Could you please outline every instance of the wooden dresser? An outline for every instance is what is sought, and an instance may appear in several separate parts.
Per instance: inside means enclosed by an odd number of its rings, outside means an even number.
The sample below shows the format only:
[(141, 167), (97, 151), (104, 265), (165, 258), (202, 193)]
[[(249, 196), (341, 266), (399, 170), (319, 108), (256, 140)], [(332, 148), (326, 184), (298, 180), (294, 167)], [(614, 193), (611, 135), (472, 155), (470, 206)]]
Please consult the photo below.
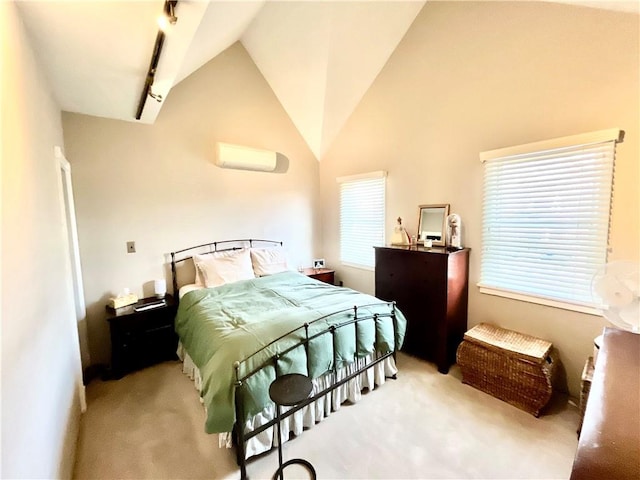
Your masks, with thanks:
[(627, 480), (637, 480), (640, 476), (640, 335), (606, 327), (602, 345), (598, 354), (585, 412), (576, 455), (571, 475), (571, 480), (599, 480), (604, 479)]
[(396, 301), (398, 307), (407, 318), (407, 332), (402, 350), (408, 353), (433, 362), (441, 373), (447, 373), (451, 365), (455, 363), (456, 351), (467, 328), (469, 249), (450, 251), (445, 248), (401, 247), (375, 247), (375, 293), (378, 298), (387, 301)]

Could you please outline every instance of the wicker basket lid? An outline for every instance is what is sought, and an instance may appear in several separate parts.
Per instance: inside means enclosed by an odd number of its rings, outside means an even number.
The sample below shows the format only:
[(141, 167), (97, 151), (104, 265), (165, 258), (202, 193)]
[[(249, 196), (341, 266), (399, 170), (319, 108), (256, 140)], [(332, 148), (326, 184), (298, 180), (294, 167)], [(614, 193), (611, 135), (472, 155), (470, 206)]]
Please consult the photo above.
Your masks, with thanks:
[(552, 343), (542, 339), (481, 322), (464, 334), (464, 340), (478, 344), (492, 350), (501, 352), (511, 356), (528, 360), (535, 363), (542, 363), (547, 357), (552, 346)]

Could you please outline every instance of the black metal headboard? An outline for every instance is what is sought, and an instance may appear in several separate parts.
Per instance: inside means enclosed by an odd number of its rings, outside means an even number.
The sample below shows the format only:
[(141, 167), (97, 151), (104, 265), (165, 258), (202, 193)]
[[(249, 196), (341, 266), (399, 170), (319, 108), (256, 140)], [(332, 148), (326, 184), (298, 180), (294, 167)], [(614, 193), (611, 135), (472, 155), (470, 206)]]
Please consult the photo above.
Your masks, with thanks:
[[(197, 253), (203, 255), (224, 251), (237, 250), (248, 247), (251, 248), (256, 244), (260, 245), (264, 244), (271, 245), (283, 245), (283, 241), (279, 241), (260, 239), (237, 239), (235, 240), (229, 240), (219, 241), (198, 245), (175, 251), (170, 253), (171, 257), (171, 267), (173, 291), (176, 302), (179, 302), (179, 293), (176, 268), (177, 264), (181, 263), (193, 258), (193, 254)], [(192, 252), (190, 255), (188, 252)]]

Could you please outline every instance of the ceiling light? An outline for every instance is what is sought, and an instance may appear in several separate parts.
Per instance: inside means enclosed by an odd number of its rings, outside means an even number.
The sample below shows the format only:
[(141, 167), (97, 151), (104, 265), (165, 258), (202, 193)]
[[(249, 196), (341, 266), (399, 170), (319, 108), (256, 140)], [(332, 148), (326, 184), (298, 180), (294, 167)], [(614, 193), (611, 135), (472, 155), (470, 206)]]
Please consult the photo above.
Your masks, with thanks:
[(164, 7), (164, 13), (158, 17), (157, 22), (160, 29), (165, 33), (169, 25), (175, 25), (177, 21), (177, 17), (175, 14), (175, 6), (178, 1), (166, 1)]
[(167, 9), (166, 14), (168, 20), (171, 25), (175, 25), (177, 21), (177, 18), (175, 14), (175, 7), (177, 3), (177, 0), (173, 0), (175, 1), (170, 1), (166, 2), (165, 7)]
[(158, 102), (162, 102), (162, 100), (163, 98), (161, 94), (154, 94), (150, 86), (148, 90), (148, 95), (152, 98)]
[(159, 16), (157, 20), (157, 23), (159, 27), (162, 31), (166, 31), (169, 25), (169, 21), (166, 15), (162, 14), (164, 15)]
[[(153, 93), (151, 88), (153, 84), (165, 37), (164, 29), (159, 18), (158, 22), (160, 29), (157, 34), (151, 59), (144, 86), (140, 98), (135, 118), (140, 120), (148, 95), (160, 103), (162, 100), (162, 95)], [(175, 7), (179, 0), (165, 0), (164, 7), (164, 20), (170, 24), (174, 24), (178, 21), (175, 15)]]
[(164, 4), (164, 13), (158, 17), (158, 25), (163, 32), (166, 32), (170, 25), (175, 25), (178, 20), (178, 17), (176, 17), (176, 6), (177, 0), (171, 1), (167, 0)]

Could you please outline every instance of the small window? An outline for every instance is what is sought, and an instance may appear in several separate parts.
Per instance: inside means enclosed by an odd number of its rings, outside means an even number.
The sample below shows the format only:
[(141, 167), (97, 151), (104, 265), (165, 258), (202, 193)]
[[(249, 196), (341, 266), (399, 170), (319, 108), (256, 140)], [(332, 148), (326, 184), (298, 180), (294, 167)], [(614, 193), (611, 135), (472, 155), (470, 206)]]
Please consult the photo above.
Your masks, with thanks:
[(366, 174), (338, 178), (337, 180), (340, 185), (340, 262), (345, 265), (369, 269), (373, 269), (375, 262), (374, 246), (384, 245), (385, 213), (385, 186), (386, 172), (379, 171)]
[(591, 283), (594, 273), (607, 259), (612, 183), (616, 143), (622, 140), (624, 132), (617, 130), (608, 130), (480, 153), (484, 166), (483, 229), (479, 291), (568, 309), (592, 313), (597, 306), (591, 294)]

